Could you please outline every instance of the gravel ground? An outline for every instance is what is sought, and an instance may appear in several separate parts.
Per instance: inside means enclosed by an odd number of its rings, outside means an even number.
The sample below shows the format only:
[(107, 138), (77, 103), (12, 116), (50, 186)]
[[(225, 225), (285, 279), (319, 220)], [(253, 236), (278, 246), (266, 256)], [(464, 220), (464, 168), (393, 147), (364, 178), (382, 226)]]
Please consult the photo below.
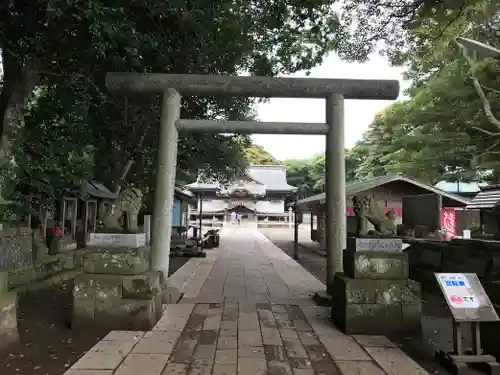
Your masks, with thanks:
[[(68, 281), (48, 288), (31, 292), (20, 295), (18, 310), (18, 326), (20, 341), (2, 346), (0, 341), (0, 375), (61, 375), (81, 356), (99, 341), (107, 332), (99, 332), (90, 330), (74, 332), (69, 328), (72, 302), (72, 282)], [(180, 268), (189, 258), (173, 257), (170, 261), (170, 275)]]

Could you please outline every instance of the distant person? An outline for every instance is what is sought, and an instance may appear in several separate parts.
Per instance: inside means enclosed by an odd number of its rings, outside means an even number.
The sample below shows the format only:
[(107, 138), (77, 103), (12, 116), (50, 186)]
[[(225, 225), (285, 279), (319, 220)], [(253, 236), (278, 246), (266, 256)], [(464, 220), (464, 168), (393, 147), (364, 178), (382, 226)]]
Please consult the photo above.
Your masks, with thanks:
[(237, 214), (233, 211), (232, 213), (231, 211), (230, 219), (233, 225), (237, 219)]

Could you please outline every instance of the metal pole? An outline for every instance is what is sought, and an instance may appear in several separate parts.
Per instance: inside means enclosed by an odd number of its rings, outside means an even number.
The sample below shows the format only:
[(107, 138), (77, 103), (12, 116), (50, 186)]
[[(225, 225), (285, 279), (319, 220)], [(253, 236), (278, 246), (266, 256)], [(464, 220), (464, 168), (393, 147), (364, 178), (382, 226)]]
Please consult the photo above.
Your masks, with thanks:
[(343, 272), (343, 251), (346, 245), (346, 205), (345, 172), (344, 129), (344, 97), (340, 94), (334, 94), (326, 99), (326, 121), (329, 126), (329, 130), (326, 137), (326, 173), (325, 177), (326, 197), (325, 228), (327, 255), (327, 292), (331, 293), (336, 272), (337, 273)]
[(298, 240), (298, 229), (299, 225), (298, 216), (298, 194), (295, 194), (295, 203), (294, 208), (295, 206), (294, 225), (294, 259), (297, 260), (299, 259)]
[(314, 228), (314, 216), (312, 211), (312, 207), (310, 210), (309, 208), (310, 216), (310, 236), (312, 239), (312, 236)]
[(179, 93), (172, 89), (168, 89), (163, 92), (160, 124), (159, 143), (159, 147), (157, 161), (155, 195), (153, 215), (153, 227), (151, 253), (151, 267), (153, 270), (162, 271), (164, 276), (168, 278), (169, 268), (173, 205), (175, 189), (175, 182), (177, 158), (178, 140), (178, 133), (175, 124), (180, 116), (181, 97)]
[(201, 247), (202, 241), (202, 236), (203, 238), (202, 231), (202, 219), (203, 201), (203, 193), (199, 193), (199, 230), (198, 237), (199, 241), (198, 242), (200, 245), (200, 251), (202, 247), (202, 245)]

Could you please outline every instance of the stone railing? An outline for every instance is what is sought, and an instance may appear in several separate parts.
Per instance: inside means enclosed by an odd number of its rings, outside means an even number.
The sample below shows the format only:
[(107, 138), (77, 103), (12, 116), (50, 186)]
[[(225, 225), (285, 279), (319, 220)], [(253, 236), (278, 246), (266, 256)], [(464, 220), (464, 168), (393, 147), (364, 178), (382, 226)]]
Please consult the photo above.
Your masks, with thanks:
[(468, 239), (453, 239), (450, 241), (444, 241), (425, 239), (405, 239), (404, 241), (411, 246), (405, 251), (409, 254), (410, 268), (410, 277), (419, 281), (424, 282), (428, 281), (434, 282), (433, 272), (453, 272), (476, 273), (484, 285), (500, 279), (500, 241)]

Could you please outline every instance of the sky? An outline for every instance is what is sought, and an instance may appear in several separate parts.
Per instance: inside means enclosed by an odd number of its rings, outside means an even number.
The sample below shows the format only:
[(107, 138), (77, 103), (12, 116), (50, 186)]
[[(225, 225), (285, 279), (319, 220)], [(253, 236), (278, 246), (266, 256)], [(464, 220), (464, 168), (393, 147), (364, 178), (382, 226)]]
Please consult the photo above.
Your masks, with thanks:
[[(324, 60), (323, 64), (311, 70), (310, 77), (321, 78), (391, 79), (396, 79), (400, 81), (400, 85), (404, 90), (409, 83), (402, 80), (403, 68), (396, 68), (389, 65), (387, 59), (376, 54), (367, 63), (348, 63), (339, 59), (334, 53)], [(264, 103), (257, 103), (256, 107), (259, 120), (267, 122), (325, 122), (325, 101), (321, 99), (298, 99), (276, 98)], [(293, 135), (253, 135), (254, 144), (262, 146), (276, 158), (280, 160), (293, 159), (305, 159), (325, 151), (325, 136)], [(373, 120), (376, 114), (395, 101), (355, 100), (345, 100), (345, 144), (347, 148), (351, 147), (361, 138), (363, 133)], [(305, 73), (300, 72), (289, 76), (298, 77), (305, 77)], [(398, 99), (403, 97), (402, 91)]]

